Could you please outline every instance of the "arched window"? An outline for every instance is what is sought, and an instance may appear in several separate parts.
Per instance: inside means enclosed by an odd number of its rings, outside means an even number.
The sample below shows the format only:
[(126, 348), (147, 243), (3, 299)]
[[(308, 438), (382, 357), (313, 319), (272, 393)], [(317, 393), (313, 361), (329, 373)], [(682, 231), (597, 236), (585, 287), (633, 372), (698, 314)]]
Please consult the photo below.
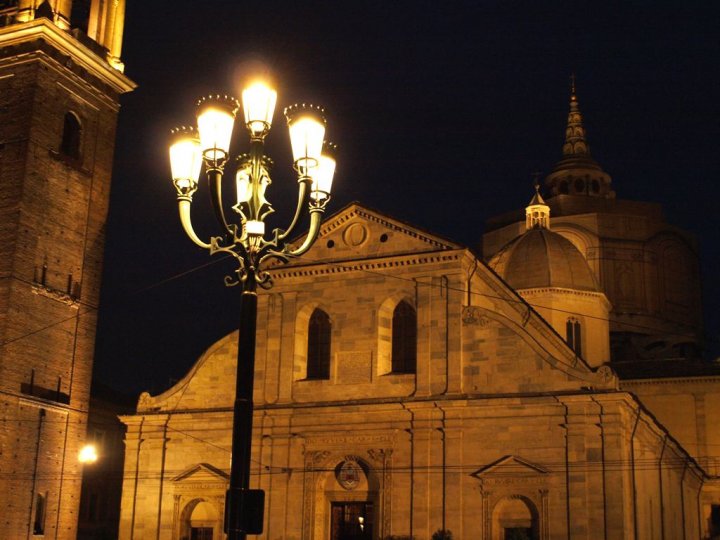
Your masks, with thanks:
[(60, 148), (60, 153), (72, 159), (80, 159), (81, 133), (82, 130), (80, 122), (77, 116), (72, 112), (66, 112), (64, 119), (64, 124), (62, 138)]
[(308, 328), (308, 341), (307, 370), (306, 379), (330, 379), (330, 356), (331, 334), (331, 324), (329, 316), (325, 312), (320, 309), (315, 309), (310, 318)]
[(397, 373), (416, 373), (416, 367), (417, 318), (415, 310), (407, 301), (400, 301), (393, 312), (392, 323), (392, 372)]
[(582, 356), (581, 337), (581, 324), (576, 318), (569, 318), (566, 323), (566, 341), (570, 347), (578, 356)]

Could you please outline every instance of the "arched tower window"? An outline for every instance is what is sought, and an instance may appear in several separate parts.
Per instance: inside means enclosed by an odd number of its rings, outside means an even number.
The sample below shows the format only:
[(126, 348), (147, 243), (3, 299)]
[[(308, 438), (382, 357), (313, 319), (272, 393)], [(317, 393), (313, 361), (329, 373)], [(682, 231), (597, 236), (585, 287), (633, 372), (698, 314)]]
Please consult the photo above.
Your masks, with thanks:
[(416, 373), (416, 367), (417, 317), (414, 309), (407, 301), (400, 301), (393, 312), (392, 323), (392, 372), (397, 373)]
[(330, 379), (330, 356), (331, 334), (331, 324), (329, 316), (323, 310), (315, 308), (310, 318), (308, 328), (308, 343), (307, 366), (307, 379)]
[(570, 347), (578, 356), (582, 356), (581, 337), (581, 324), (576, 318), (569, 318), (566, 323), (566, 341)]
[(64, 119), (64, 124), (62, 138), (60, 148), (60, 153), (70, 158), (76, 159), (80, 159), (81, 136), (82, 128), (78, 117), (72, 112), (66, 112)]

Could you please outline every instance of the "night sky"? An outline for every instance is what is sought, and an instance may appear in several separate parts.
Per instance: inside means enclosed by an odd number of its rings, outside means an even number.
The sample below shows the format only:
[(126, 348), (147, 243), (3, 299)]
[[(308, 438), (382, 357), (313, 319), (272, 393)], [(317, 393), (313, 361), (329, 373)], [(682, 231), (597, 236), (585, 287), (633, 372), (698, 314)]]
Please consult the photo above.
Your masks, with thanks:
[[(256, 72), (272, 78), (279, 95), (274, 126), (266, 147), (276, 164), (268, 197), (277, 210), (271, 225), (283, 227), (296, 201), (296, 187), (282, 107), (299, 101), (323, 104), (328, 112), (328, 137), (340, 145), (337, 170), (329, 216), (353, 200), (474, 248), (478, 245), (486, 218), (525, 206), (531, 196), (534, 171), (550, 172), (560, 157), (568, 109), (569, 75), (574, 72), (592, 155), (612, 177), (617, 197), (663, 203), (667, 221), (693, 233), (699, 239), (703, 268), (708, 356), (720, 355), (720, 303), (718, 221), (720, 217), (720, 11), (714, 2), (624, 2), (611, 9), (605, 2), (391, 2), (190, 1), (128, 0), (123, 55), (127, 75), (140, 86), (121, 100), (95, 367), (96, 378), (128, 392), (159, 392), (184, 375), (204, 349), (237, 326), (238, 290), (224, 288), (223, 277), (233, 266), (210, 256), (187, 239), (180, 227), (167, 157), (167, 134), (172, 127), (194, 121), (194, 100), (207, 93), (240, 94), (243, 79)], [(214, 233), (206, 193), (197, 193), (194, 216), (203, 235)], [(243, 130), (236, 130), (234, 142), (240, 152), (248, 145)]]

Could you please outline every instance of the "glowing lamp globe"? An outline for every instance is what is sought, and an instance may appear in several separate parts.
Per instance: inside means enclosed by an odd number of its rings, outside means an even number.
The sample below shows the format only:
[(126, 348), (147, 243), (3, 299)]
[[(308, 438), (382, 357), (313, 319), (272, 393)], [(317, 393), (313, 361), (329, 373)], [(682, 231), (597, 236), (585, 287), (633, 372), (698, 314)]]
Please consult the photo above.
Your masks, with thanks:
[(245, 121), (245, 123), (253, 138), (263, 138), (270, 129), (277, 98), (277, 92), (260, 82), (257, 82), (242, 91), (242, 98)]
[(319, 165), (325, 133), (325, 123), (324, 112), (321, 108), (303, 104), (289, 107), (285, 110), (290, 135), (293, 158), (296, 170), (303, 176), (312, 176), (312, 170)]
[(321, 154), (318, 166), (312, 173), (312, 183), (310, 197), (317, 201), (320, 201), (329, 198), (331, 191), (333, 179), (336, 167), (336, 161), (333, 154), (335, 149), (334, 145), (326, 143), (326, 150)]
[(193, 128), (183, 127), (172, 130), (169, 150), (172, 180), (178, 188), (185, 189), (196, 186), (198, 181), (202, 165), (202, 154), (197, 133)]
[(91, 444), (86, 444), (80, 451), (78, 455), (78, 459), (80, 463), (93, 463), (97, 461), (98, 457), (97, 450), (95, 446)]
[(234, 98), (226, 96), (209, 96), (198, 101), (197, 122), (201, 148), (206, 159), (215, 162), (223, 160), (228, 156), (235, 115), (239, 105)]

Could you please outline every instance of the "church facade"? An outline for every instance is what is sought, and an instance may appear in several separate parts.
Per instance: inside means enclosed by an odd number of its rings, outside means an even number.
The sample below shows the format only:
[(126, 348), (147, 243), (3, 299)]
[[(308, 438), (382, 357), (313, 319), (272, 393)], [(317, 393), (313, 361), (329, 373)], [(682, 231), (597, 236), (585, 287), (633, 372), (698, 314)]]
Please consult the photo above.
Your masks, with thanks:
[[(693, 365), (692, 351), (699, 338), (699, 319), (676, 317), (675, 304), (637, 315), (619, 302), (625, 289), (613, 289), (603, 268), (617, 260), (602, 243), (606, 229), (580, 235), (581, 225), (601, 222), (603, 218), (554, 211), (565, 193), (552, 194), (557, 178), (550, 174), (547, 203), (538, 191), (523, 215), (508, 218), (486, 234), (484, 260), (467, 248), (354, 203), (327, 219), (316, 244), (302, 260), (272, 270), (276, 286), (259, 296), (255, 379), (252, 484), (266, 491), (263, 539), (430, 539), (437, 531), (450, 531), (456, 539), (653, 538), (698, 538), (711, 536), (714, 507), (720, 504), (709, 463), (697, 441), (710, 445), (718, 431), (709, 407), (699, 412), (698, 400), (672, 411), (670, 394), (700, 395), (711, 405), (718, 379), (710, 372), (680, 379), (643, 377), (621, 365), (638, 347), (650, 344), (648, 336), (665, 336), (666, 343), (644, 352), (684, 351), (686, 365)], [(136, 413), (121, 417), (127, 428), (120, 539), (220, 539), (229, 468), (237, 333), (212, 344), (183, 379), (161, 395), (141, 394)], [(587, 145), (574, 94), (563, 159), (573, 172), (588, 164), (574, 153)], [(589, 187), (567, 196), (610, 195), (609, 178), (599, 167), (583, 179)], [(664, 272), (664, 262), (648, 255), (636, 268)], [(682, 293), (693, 294), (694, 267), (687, 265), (673, 274), (690, 273)], [(657, 355), (649, 360), (677, 367), (679, 359)], [(694, 316), (695, 300), (685, 298), (687, 312)], [(682, 339), (668, 339), (686, 322)], [(567, 200), (576, 209), (594, 202)]]

